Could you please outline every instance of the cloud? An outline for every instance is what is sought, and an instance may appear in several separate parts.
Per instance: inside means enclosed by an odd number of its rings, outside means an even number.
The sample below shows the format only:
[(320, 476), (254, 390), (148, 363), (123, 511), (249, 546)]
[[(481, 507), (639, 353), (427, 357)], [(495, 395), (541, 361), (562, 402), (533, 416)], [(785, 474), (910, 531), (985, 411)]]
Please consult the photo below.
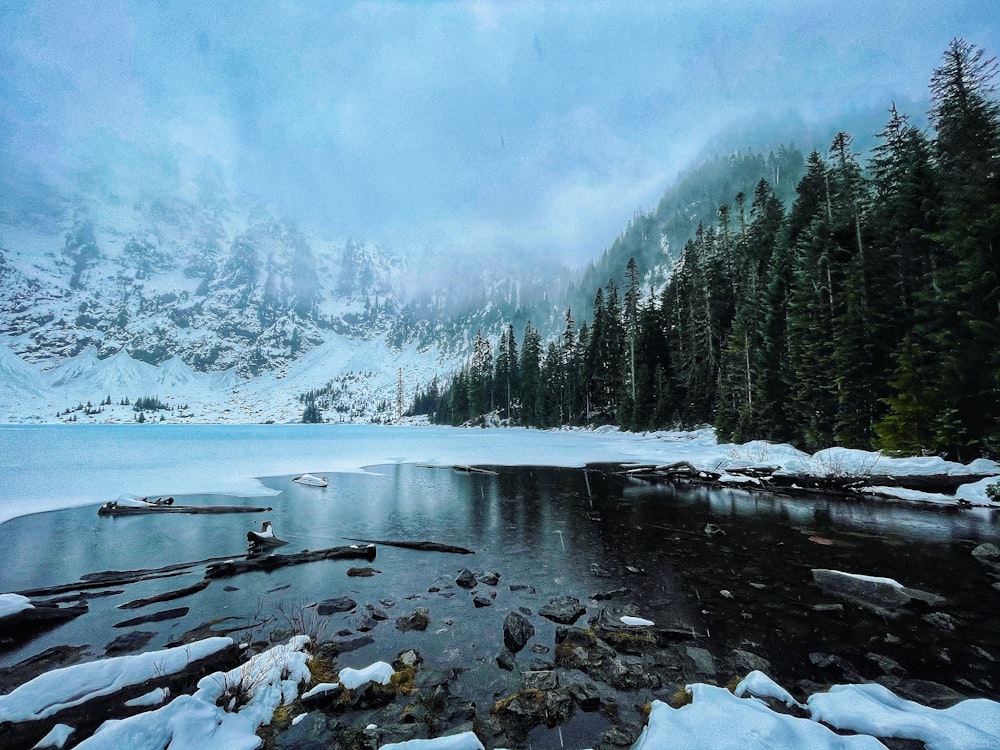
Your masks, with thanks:
[(929, 75), (951, 37), (962, 34), (996, 54), (1000, 48), (994, 1), (938, 2), (748, 0), (738, 4), (690, 2), (361, 2), (353, 3), (265, 2), (159, 3), (142, 0), (18, 2), (0, 4), (0, 20), (7, 42), (0, 46), (0, 155), (19, 170), (54, 174), (99, 174), (127, 185), (187, 190), (206, 169), (222, 171), (226, 184), (331, 233), (418, 243), (432, 238), (461, 247), (470, 239), (497, 252), (540, 253), (580, 264), (608, 244), (638, 208), (651, 208), (677, 171), (720, 129), (786, 110), (812, 119), (924, 96)]

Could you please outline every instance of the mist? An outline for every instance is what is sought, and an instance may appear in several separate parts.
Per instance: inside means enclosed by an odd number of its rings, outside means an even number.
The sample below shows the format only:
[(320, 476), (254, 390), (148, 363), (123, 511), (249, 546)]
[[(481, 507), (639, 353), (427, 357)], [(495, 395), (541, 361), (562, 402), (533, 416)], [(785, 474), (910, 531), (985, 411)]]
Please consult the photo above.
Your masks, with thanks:
[(925, 100), (928, 79), (950, 39), (961, 35), (995, 55), (1000, 47), (995, 1), (906, 3), (880, 1), (697, 3), (600, 2), (320, 3), (214, 3), (66, 2), (5, 2), (0, 9), (0, 158), (4, 161), (3, 199), (42, 197), (43, 189), (112, 201), (160, 193), (202, 203), (222, 197), (255, 201), (332, 237), (353, 237), (462, 256), (464, 263), (495, 256), (577, 268), (600, 253), (636, 211), (651, 208), (678, 173), (707, 148), (745, 132), (765, 143), (757, 123), (801, 122), (820, 130), (843, 115)]

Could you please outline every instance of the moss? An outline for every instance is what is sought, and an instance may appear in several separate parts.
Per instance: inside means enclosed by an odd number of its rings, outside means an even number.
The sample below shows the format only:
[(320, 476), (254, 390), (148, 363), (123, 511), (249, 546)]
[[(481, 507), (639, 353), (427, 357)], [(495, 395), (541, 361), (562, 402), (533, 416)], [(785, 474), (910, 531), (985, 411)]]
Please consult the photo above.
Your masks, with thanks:
[(394, 672), (390, 679), (389, 685), (397, 695), (406, 695), (412, 692), (415, 688), (415, 681), (416, 669), (411, 667), (398, 670)]
[(271, 724), (284, 727), (290, 724), (295, 709), (294, 704), (281, 704), (274, 712), (271, 720)]
[(311, 676), (310, 687), (313, 687), (321, 683), (335, 683), (339, 681), (339, 673), (331, 659), (320, 655), (314, 655), (310, 660), (308, 664)]
[(496, 702), (490, 712), (495, 715), (508, 711), (515, 702), (527, 704), (530, 708), (532, 712), (540, 712), (544, 710), (545, 704), (545, 697), (543, 691), (533, 688), (527, 688)]
[(605, 638), (606, 642), (619, 652), (635, 654), (642, 654), (657, 647), (656, 637), (651, 631), (613, 631), (608, 633)]
[(675, 708), (680, 708), (684, 706), (689, 705), (693, 702), (693, 695), (687, 690), (685, 686), (680, 686), (670, 698), (670, 705)]
[(743, 678), (738, 675), (734, 675), (727, 684), (726, 689), (730, 692), (735, 694), (736, 689), (741, 682), (742, 682)]

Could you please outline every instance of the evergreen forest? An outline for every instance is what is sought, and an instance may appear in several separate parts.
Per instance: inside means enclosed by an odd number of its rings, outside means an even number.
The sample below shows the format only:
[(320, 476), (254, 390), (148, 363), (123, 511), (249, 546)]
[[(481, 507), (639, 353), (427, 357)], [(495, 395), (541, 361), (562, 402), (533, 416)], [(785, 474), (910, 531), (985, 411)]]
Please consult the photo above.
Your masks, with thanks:
[(961, 460), (1000, 455), (1000, 107), (995, 97), (996, 61), (971, 43), (955, 39), (930, 77), (930, 133), (915, 127), (893, 106), (872, 150), (862, 157), (845, 131), (837, 134), (826, 151), (809, 153), (793, 195), (785, 202), (766, 178), (719, 207), (713, 221), (700, 223), (673, 263), (666, 281), (646, 288), (647, 268), (630, 259), (619, 279), (612, 278), (594, 292), (589, 321), (578, 322), (567, 308), (562, 334), (546, 342), (529, 321), (520, 332), (509, 324), (496, 343), (477, 333), (469, 362), (446, 384), (435, 383), (417, 396), (412, 412), (430, 414), (435, 422), (457, 424), (493, 421), (537, 427), (612, 423), (633, 431), (714, 424), (720, 441), (772, 440), (814, 450), (835, 444), (898, 453), (933, 452)]

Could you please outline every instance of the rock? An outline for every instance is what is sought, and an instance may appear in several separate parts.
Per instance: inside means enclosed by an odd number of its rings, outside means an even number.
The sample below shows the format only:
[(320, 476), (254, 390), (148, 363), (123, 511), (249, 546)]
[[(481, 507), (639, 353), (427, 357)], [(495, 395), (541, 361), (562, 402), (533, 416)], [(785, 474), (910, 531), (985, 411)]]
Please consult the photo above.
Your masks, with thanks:
[(641, 734), (643, 727), (636, 724), (628, 724), (617, 722), (606, 730), (599, 743), (599, 747), (630, 748), (634, 744)]
[(535, 587), (525, 584), (511, 584), (509, 588), (513, 592), (522, 592), (532, 594), (536, 593)]
[(532, 645), (531, 650), (533, 654), (540, 655), (544, 655), (549, 653), (550, 649), (549, 647), (542, 644), (537, 643)]
[(602, 601), (626, 595), (630, 589), (624, 587), (595, 593), (590, 595), (590, 599), (598, 601)]
[(930, 681), (915, 679), (901, 679), (897, 677), (884, 677), (877, 681), (902, 697), (930, 707), (939, 709), (948, 708), (966, 699), (965, 696), (944, 685)]
[(538, 611), (540, 615), (556, 623), (567, 625), (572, 625), (586, 612), (586, 608), (577, 598), (570, 596), (560, 596), (552, 599)]
[(492, 571), (488, 571), (478, 576), (477, 580), (485, 585), (496, 586), (501, 576), (500, 572)]
[(371, 567), (352, 567), (347, 570), (346, 575), (350, 577), (371, 577), (382, 572)]
[(410, 615), (397, 618), (396, 623), (396, 628), (402, 632), (414, 631), (425, 631), (430, 622), (429, 610), (425, 608), (419, 607)]
[(576, 670), (572, 670), (561, 675), (560, 680), (565, 690), (583, 711), (593, 711), (599, 709), (601, 704), (600, 690), (597, 684), (584, 673)]
[(470, 589), (476, 587), (477, 581), (475, 574), (467, 568), (464, 568), (459, 574), (455, 580), (455, 582), (459, 587)]
[(423, 659), (418, 652), (413, 649), (407, 649), (399, 654), (393, 664), (394, 669), (398, 671), (401, 669), (408, 669), (415, 668), (423, 663)]
[(490, 598), (481, 596), (477, 596), (473, 598), (473, 603), (476, 608), (482, 608), (492, 606), (493, 602)]
[(375, 642), (374, 638), (367, 636), (361, 636), (353, 639), (334, 640), (323, 644), (319, 649), (319, 653), (327, 658), (335, 659), (337, 655), (351, 652), (372, 644)]
[(812, 569), (813, 580), (823, 589), (835, 595), (879, 614), (896, 616), (901, 608), (914, 602), (924, 605), (939, 606), (945, 603), (945, 599), (935, 594), (905, 587), (889, 579), (851, 575), (840, 571), (821, 569)]
[(992, 543), (984, 543), (979, 545), (972, 551), (972, 555), (982, 562), (993, 562), (1000, 563), (1000, 547)]
[(371, 604), (366, 604), (366, 609), (370, 614), (372, 618), (377, 621), (383, 621), (389, 619), (389, 615), (387, 613)]
[(105, 656), (112, 656), (132, 651), (138, 651), (145, 647), (157, 634), (152, 631), (141, 631), (141, 630), (122, 634), (117, 637), (105, 647)]
[(318, 603), (317, 608), (317, 613), (322, 616), (328, 616), (342, 612), (349, 612), (353, 610), (357, 607), (357, 602), (349, 597), (342, 596), (324, 600)]
[(147, 615), (134, 618), (114, 624), (114, 628), (130, 627), (136, 625), (174, 619), (185, 616), (189, 611), (189, 607), (180, 607), (167, 610), (158, 611)]
[(323, 750), (334, 745), (334, 736), (327, 724), (325, 715), (318, 711), (311, 711), (300, 721), (277, 733), (274, 739), (273, 746), (276, 750)]
[(521, 679), (521, 684), (523, 689), (547, 690), (554, 690), (559, 687), (558, 675), (553, 671), (547, 670), (545, 671), (527, 671), (522, 674)]
[(922, 620), (942, 630), (949, 632), (953, 632), (956, 628), (957, 620), (946, 612), (932, 612), (922, 616)]
[(688, 646), (683, 650), (693, 668), (693, 675), (714, 678), (716, 674), (714, 660), (710, 652), (699, 647)]
[(836, 656), (819, 652), (811, 652), (809, 655), (809, 660), (813, 665), (822, 669), (836, 664), (838, 660)]
[(770, 662), (766, 659), (748, 651), (737, 649), (732, 650), (732, 660), (735, 670), (740, 674), (746, 674), (752, 671), (757, 670), (768, 674), (772, 674), (772, 667)]
[(503, 637), (506, 648), (515, 653), (522, 649), (535, 634), (534, 625), (523, 615), (517, 611), (512, 611), (506, 616), (503, 626)]
[(366, 610), (361, 613), (355, 626), (355, 628), (358, 632), (365, 633), (374, 629), (380, 622), (373, 617), (372, 617), (371, 613)]
[(725, 530), (719, 526), (715, 524), (711, 523), (707, 523), (703, 530), (707, 536), (712, 537), (722, 536), (726, 534)]
[(507, 671), (514, 671), (516, 667), (516, 659), (514, 654), (508, 649), (504, 648), (495, 658), (498, 667)]
[(871, 652), (866, 654), (866, 658), (877, 666), (885, 675), (900, 675), (905, 674), (906, 670), (897, 662), (889, 657)]
[(223, 587), (223, 591), (228, 592), (235, 592), (240, 590), (239, 588), (231, 585), (227, 585)]

